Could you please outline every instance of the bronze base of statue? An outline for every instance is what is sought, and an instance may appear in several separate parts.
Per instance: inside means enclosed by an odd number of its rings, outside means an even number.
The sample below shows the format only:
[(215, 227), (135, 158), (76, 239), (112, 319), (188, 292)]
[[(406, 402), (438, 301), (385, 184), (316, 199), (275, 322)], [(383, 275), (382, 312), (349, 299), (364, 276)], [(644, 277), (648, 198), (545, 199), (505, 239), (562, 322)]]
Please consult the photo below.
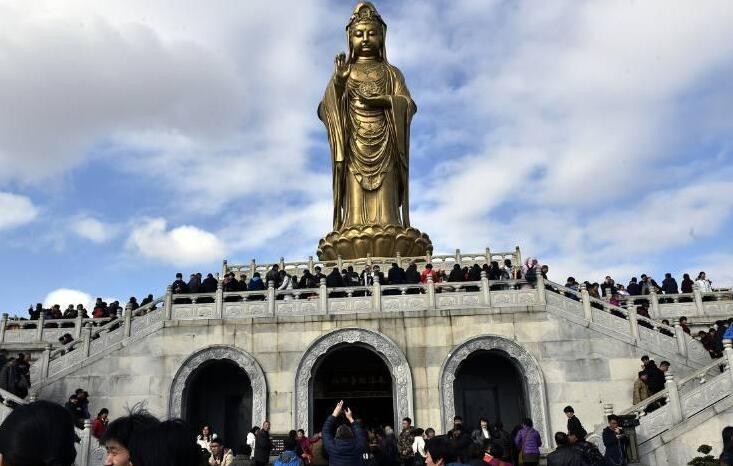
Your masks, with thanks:
[(351, 227), (341, 231), (333, 231), (320, 240), (317, 252), (319, 260), (336, 260), (340, 255), (342, 259), (353, 259), (364, 258), (370, 255), (374, 257), (396, 257), (398, 252), (402, 257), (423, 256), (432, 251), (432, 244), (428, 235), (412, 227), (406, 228), (400, 225), (360, 225)]

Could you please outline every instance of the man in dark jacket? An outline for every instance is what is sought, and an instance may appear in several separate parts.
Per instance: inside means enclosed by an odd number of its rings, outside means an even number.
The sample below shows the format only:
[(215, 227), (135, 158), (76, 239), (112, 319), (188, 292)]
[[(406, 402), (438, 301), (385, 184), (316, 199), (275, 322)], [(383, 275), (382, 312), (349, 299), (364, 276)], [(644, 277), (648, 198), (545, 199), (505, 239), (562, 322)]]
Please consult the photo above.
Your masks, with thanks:
[(181, 294), (189, 292), (188, 284), (182, 279), (182, 273), (176, 273), (176, 280), (172, 283), (171, 287), (172, 289), (172, 293), (177, 294)]
[(671, 273), (666, 273), (662, 285), (662, 291), (666, 294), (678, 294), (678, 285), (675, 279), (672, 277)]
[(640, 295), (641, 293), (641, 288), (639, 284), (637, 282), (637, 278), (632, 276), (631, 280), (627, 286), (626, 291), (632, 296)]
[(264, 466), (269, 463), (270, 453), (273, 446), (269, 432), (270, 428), (270, 422), (266, 420), (256, 435), (255, 444), (254, 460), (256, 466)]
[(579, 452), (572, 448), (568, 440), (567, 434), (563, 432), (557, 432), (555, 435), (555, 441), (557, 446), (556, 450), (548, 455), (547, 460), (547, 466), (585, 466)]
[[(331, 416), (328, 417), (324, 423), (322, 433), (324, 446), (328, 454), (330, 466), (363, 466), (363, 455), (367, 450), (367, 437), (359, 422), (355, 422), (350, 408), (343, 410), (343, 401), (340, 401), (336, 406)], [(347, 419), (351, 423), (351, 427), (345, 424), (340, 425), (334, 430), (336, 422), (342, 411)]]
[(392, 263), (390, 268), (388, 272), (388, 276), (387, 277), (389, 284), (404, 284), (406, 279), (405, 274), (405, 270), (399, 267), (397, 263)]
[(579, 438), (586, 438), (587, 432), (583, 427), (581, 422), (575, 415), (574, 410), (571, 405), (564, 408), (564, 412), (568, 419), (567, 424), (567, 434), (575, 433)]

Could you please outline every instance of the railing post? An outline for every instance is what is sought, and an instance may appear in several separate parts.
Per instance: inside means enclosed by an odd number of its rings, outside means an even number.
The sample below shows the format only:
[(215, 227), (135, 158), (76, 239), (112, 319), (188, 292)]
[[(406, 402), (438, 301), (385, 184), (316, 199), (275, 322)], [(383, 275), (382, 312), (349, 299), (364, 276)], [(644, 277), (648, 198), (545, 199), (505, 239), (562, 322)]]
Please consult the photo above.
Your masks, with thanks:
[(250, 262), (250, 278), (254, 276), (254, 274), (256, 271), (256, 261), (253, 257)]
[(84, 422), (84, 428), (82, 432), (80, 446), (80, 458), (77, 458), (76, 464), (83, 466), (88, 466), (89, 464), (90, 453), (91, 445), (91, 420), (87, 419)]
[(402, 265), (402, 261), (401, 252), (397, 251), (396, 254), (396, 262), (399, 268), (400, 267), (401, 269)]
[(319, 285), (319, 301), (322, 314), (328, 314), (328, 290), (326, 284), (326, 279), (321, 277)]
[(285, 270), (285, 261), (284, 257), (280, 257), (279, 265), (280, 269), (281, 270)]
[(172, 308), (173, 304), (172, 293), (172, 286), (168, 285), (166, 289), (166, 293), (164, 303), (164, 310), (165, 314), (164, 316), (164, 320), (170, 320), (172, 317)]
[(613, 414), (614, 405), (610, 403), (605, 403), (607, 404), (603, 404), (603, 409), (604, 415), (606, 418), (611, 415)]
[(650, 303), (650, 307), (649, 311), (651, 319), (659, 319), (661, 314), (660, 313), (658, 294), (653, 288), (649, 293)]
[(312, 272), (313, 272), (314, 268), (314, 263), (313, 256), (308, 256), (308, 270)]
[(271, 315), (275, 315), (276, 306), (275, 299), (276, 298), (275, 294), (274, 281), (270, 280), (268, 283), (267, 293), (268, 309), (268, 313)]
[(729, 339), (723, 339), (724, 352), (724, 356), (727, 362), (725, 370), (726, 370), (733, 381), (733, 341)]
[(131, 337), (131, 330), (132, 312), (133, 312), (131, 304), (128, 303), (125, 308), (124, 313), (124, 333), (125, 337)]
[(704, 316), (704, 305), (702, 299), (702, 295), (698, 284), (694, 283), (693, 286), (693, 294), (697, 315)]
[(456, 249), (455, 252), (455, 260), (457, 264), (461, 265), (462, 256), (460, 250), (461, 249)]
[(541, 273), (536, 273), (536, 288), (538, 299), (538, 304), (542, 305), (546, 304), (545, 283), (544, 278)]
[(491, 252), (489, 247), (486, 247), (485, 250), (486, 263), (490, 266), (491, 264)]
[(2, 318), (0, 321), (0, 343), (3, 343), (5, 338), (6, 329), (9, 316), (7, 312), (2, 314)]
[(83, 325), (83, 318), (80, 312), (76, 317), (75, 321), (74, 338), (78, 340), (81, 336)]
[(225, 276), (227, 274), (228, 270), (228, 262), (225, 258), (223, 261), (221, 276)]
[(217, 284), (217, 288), (215, 294), (215, 312), (216, 318), (221, 319), (223, 318), (224, 296), (223, 298), (223, 284), (220, 280)]
[(522, 263), (522, 259), (521, 254), (520, 247), (517, 245), (515, 248), (516, 264), (513, 265), (521, 267)]
[(373, 283), (372, 288), (373, 286), (372, 299), (374, 308), (374, 312), (381, 312), (382, 308), (381, 303), (381, 284), (379, 281), (379, 276), (375, 275), (373, 279)]
[(435, 289), (435, 285), (431, 274), (427, 274), (427, 283), (428, 307), (430, 309), (436, 309)]
[(491, 302), (490, 287), (488, 277), (485, 271), (481, 270), (481, 293), (483, 304), (487, 306), (491, 306)]
[(664, 377), (666, 381), (665, 386), (668, 392), (668, 402), (670, 406), (670, 411), (672, 419), (672, 426), (683, 421), (683, 415), (680, 396), (679, 393), (679, 388), (672, 373), (668, 370)]
[(36, 340), (39, 341), (43, 341), (43, 330), (45, 326), (45, 315), (41, 312), (38, 319)]
[(338, 264), (339, 271), (343, 270), (343, 259), (341, 255), (337, 255), (337, 266)]
[(636, 306), (632, 304), (627, 309), (629, 320), (630, 327), (632, 336), (636, 342), (640, 341), (639, 329), (638, 320), (638, 316)]
[(370, 268), (373, 264), (372, 258), (372, 254), (371, 253), (367, 253), (366, 262), (368, 266), (369, 264)]
[(82, 353), (84, 357), (88, 357), (90, 354), (91, 336), (92, 332), (92, 328), (91, 324), (86, 324), (88, 325), (84, 328), (82, 344)]
[(41, 361), (41, 368), (40, 375), (42, 380), (48, 379), (50, 364), (50, 360), (52, 348), (52, 344), (47, 344), (44, 349)]
[(579, 287), (581, 295), (581, 298), (585, 319), (588, 323), (592, 322), (592, 309), (590, 301), (590, 296), (586, 286), (584, 283), (581, 283)]
[(674, 325), (675, 336), (677, 343), (678, 351), (682, 356), (687, 357), (688, 354), (687, 343), (685, 336), (685, 333), (681, 326), (678, 323)]

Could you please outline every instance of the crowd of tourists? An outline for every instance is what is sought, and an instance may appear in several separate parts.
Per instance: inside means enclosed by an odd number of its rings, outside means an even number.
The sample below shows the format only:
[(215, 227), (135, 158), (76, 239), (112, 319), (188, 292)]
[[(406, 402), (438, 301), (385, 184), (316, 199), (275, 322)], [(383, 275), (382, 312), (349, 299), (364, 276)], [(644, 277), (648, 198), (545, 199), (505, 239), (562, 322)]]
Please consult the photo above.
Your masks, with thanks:
[[(645, 274), (641, 274), (640, 278), (632, 277), (626, 286), (617, 282), (610, 276), (606, 276), (602, 282), (583, 282), (591, 297), (599, 299), (605, 298), (619, 302), (629, 296), (642, 296), (654, 293), (666, 295), (671, 295), (693, 293), (695, 284), (702, 293), (713, 292), (712, 283), (707, 277), (705, 272), (701, 271), (694, 282), (687, 273), (683, 274), (683, 279), (679, 285), (671, 273), (666, 273), (661, 285), (653, 278)], [(580, 284), (574, 277), (568, 277), (565, 287), (578, 291)], [(690, 302), (693, 298), (687, 297), (681, 297), (679, 302)], [(637, 300), (637, 304), (644, 303), (644, 300)], [(661, 297), (659, 302), (664, 303), (665, 299)]]
[[(539, 465), (542, 440), (529, 419), (525, 419), (513, 434), (506, 433), (500, 426), (491, 426), (484, 420), (471, 432), (463, 427), (460, 418), (456, 419), (453, 429), (444, 435), (436, 436), (434, 430), (414, 428), (409, 418), (403, 419), (401, 432), (397, 435), (386, 428), (374, 431), (365, 429), (358, 418), (340, 402), (323, 424), (322, 432), (308, 438), (303, 431), (292, 431), (284, 440), (282, 449), (272, 462), (273, 466), (363, 466), (378, 465), (407, 466), (486, 466)], [(274, 444), (267, 421), (249, 433), (239, 452), (235, 453), (206, 427), (197, 438), (186, 423), (179, 419), (160, 420), (141, 408), (134, 408), (130, 413), (108, 423), (106, 410), (100, 411), (98, 429), (95, 434), (106, 451), (104, 465), (112, 466), (265, 466), (271, 462)], [(0, 425), (0, 457), (5, 465), (70, 466), (77, 460), (74, 412), (82, 410), (77, 396), (77, 405), (71, 409), (44, 400), (17, 406)], [(567, 419), (567, 431), (554, 433), (555, 450), (547, 454), (547, 466), (614, 466), (627, 464), (627, 446), (629, 439), (620, 425), (618, 417), (611, 415), (601, 436), (606, 451), (603, 455), (594, 444), (585, 440), (587, 433), (571, 406), (564, 409)], [(733, 426), (722, 430), (723, 450), (720, 456), (720, 465), (733, 466)]]
[[(55, 304), (45, 309), (42, 303), (38, 303), (34, 306), (30, 306), (27, 311), (29, 318), (27, 320), (36, 321), (43, 317), (45, 322), (44, 327), (49, 328), (69, 328), (74, 327), (74, 323), (70, 322), (54, 323), (53, 320), (68, 320), (75, 319), (79, 317), (86, 319), (90, 318), (89, 312), (82, 303), (75, 306), (71, 303), (63, 312), (59, 304)], [(117, 300), (107, 303), (101, 298), (96, 298), (91, 314), (91, 318), (105, 318), (114, 319), (118, 317), (126, 307), (135, 310), (154, 301), (153, 294), (149, 294), (140, 303), (135, 296), (131, 297), (124, 308)]]

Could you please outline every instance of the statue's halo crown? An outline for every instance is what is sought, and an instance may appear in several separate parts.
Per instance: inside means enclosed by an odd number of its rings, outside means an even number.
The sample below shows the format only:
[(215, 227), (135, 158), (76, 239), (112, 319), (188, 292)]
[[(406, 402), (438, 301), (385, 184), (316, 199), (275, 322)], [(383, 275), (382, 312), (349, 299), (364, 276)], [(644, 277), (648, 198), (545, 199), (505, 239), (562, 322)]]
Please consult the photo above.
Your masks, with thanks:
[(347, 30), (353, 25), (361, 23), (375, 23), (379, 24), (386, 29), (386, 25), (377, 11), (376, 7), (370, 2), (360, 2), (355, 7), (346, 28)]

